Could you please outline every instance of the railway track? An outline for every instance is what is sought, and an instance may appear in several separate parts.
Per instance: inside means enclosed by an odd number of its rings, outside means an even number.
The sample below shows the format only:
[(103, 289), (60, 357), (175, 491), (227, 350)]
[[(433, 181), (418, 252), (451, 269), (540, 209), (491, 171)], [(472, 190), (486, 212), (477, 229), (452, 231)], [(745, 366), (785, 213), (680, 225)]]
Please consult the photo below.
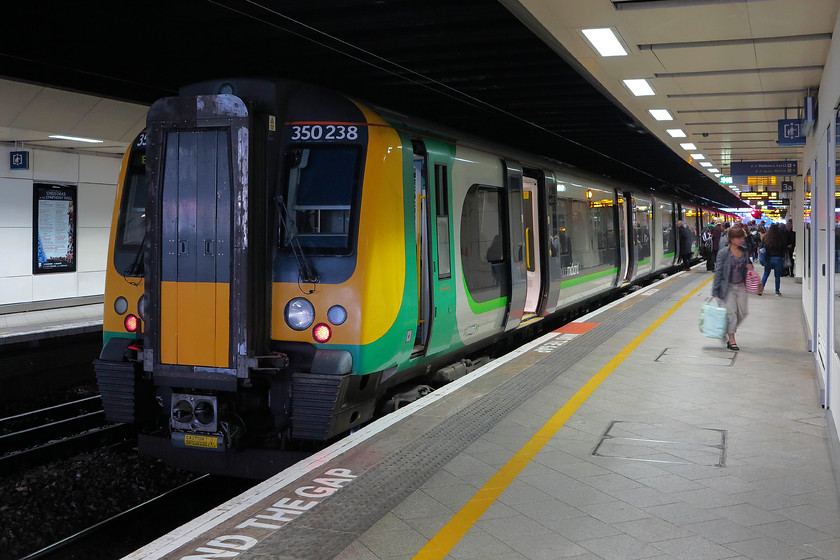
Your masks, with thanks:
[(124, 424), (106, 424), (99, 397), (95, 396), (22, 414), (0, 419), (0, 475), (9, 475), (31, 466), (43, 463), (91, 448), (120, 440), (131, 435), (131, 430)]
[(67, 559), (110, 560), (122, 557), (206, 511), (243, 492), (256, 482), (204, 474), (193, 480), (61, 540), (25, 557), (21, 560)]

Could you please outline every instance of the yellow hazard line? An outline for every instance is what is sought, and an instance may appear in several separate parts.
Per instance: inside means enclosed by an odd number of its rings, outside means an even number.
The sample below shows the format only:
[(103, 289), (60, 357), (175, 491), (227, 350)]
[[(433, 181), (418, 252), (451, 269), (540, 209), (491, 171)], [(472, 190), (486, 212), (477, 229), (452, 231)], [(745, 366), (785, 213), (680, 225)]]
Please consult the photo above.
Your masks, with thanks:
[(561, 408), (553, 416), (467, 503), (414, 557), (414, 560), (438, 560), (444, 558), (456, 545), (518, 475), (605, 379), (658, 327), (704, 286), (713, 280), (713, 275), (696, 288), (692, 290), (636, 337), (616, 355), (600, 370)]

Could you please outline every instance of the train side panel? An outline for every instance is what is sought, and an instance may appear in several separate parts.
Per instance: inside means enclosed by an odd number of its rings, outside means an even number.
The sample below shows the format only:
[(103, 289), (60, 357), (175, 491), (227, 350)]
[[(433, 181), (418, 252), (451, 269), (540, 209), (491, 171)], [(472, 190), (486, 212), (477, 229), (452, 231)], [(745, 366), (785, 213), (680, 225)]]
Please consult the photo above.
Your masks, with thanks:
[(461, 266), (455, 266), (455, 280), (457, 319), (460, 339), (465, 346), (502, 333), (507, 311), (509, 283), (509, 252), (504, 246), (507, 220), (505, 200), (506, 196), (504, 164), (498, 157), (469, 148), (458, 146), (452, 172), (453, 186), (453, 229), (454, 253)]

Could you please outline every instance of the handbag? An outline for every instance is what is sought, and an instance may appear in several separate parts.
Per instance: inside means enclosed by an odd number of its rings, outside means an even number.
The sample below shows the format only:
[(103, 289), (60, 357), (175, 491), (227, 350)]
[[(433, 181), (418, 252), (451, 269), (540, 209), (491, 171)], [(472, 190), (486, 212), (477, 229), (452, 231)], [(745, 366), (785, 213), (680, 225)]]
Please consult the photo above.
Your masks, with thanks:
[(745, 280), (746, 292), (750, 294), (758, 294), (759, 290), (760, 280), (760, 276), (754, 271), (750, 270), (747, 273)]
[(766, 249), (767, 248), (763, 247), (759, 250), (758, 255), (758, 259), (760, 264), (766, 266)]
[(725, 333), (727, 325), (727, 315), (726, 308), (723, 306), (718, 298), (708, 297), (701, 308), (699, 325), (701, 333), (705, 336), (711, 338), (722, 338)]

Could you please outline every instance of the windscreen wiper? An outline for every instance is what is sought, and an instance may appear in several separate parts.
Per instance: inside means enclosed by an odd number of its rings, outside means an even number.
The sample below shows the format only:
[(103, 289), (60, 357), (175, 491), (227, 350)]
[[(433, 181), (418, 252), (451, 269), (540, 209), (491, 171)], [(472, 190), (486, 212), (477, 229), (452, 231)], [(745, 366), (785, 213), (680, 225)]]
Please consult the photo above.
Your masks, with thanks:
[(306, 283), (311, 283), (316, 284), (320, 282), (320, 278), (303, 251), (298, 239), (297, 231), (295, 227), (290, 221), (288, 215), (288, 211), (285, 205), (282, 195), (277, 195), (275, 201), (279, 211), (280, 219), (288, 237), (288, 242), (291, 247), (299, 266), (299, 281)]
[(130, 265), (125, 269), (123, 276), (144, 276), (144, 262), (145, 244), (147, 237), (147, 233), (144, 232), (144, 235), (140, 244), (140, 247), (135, 257)]

